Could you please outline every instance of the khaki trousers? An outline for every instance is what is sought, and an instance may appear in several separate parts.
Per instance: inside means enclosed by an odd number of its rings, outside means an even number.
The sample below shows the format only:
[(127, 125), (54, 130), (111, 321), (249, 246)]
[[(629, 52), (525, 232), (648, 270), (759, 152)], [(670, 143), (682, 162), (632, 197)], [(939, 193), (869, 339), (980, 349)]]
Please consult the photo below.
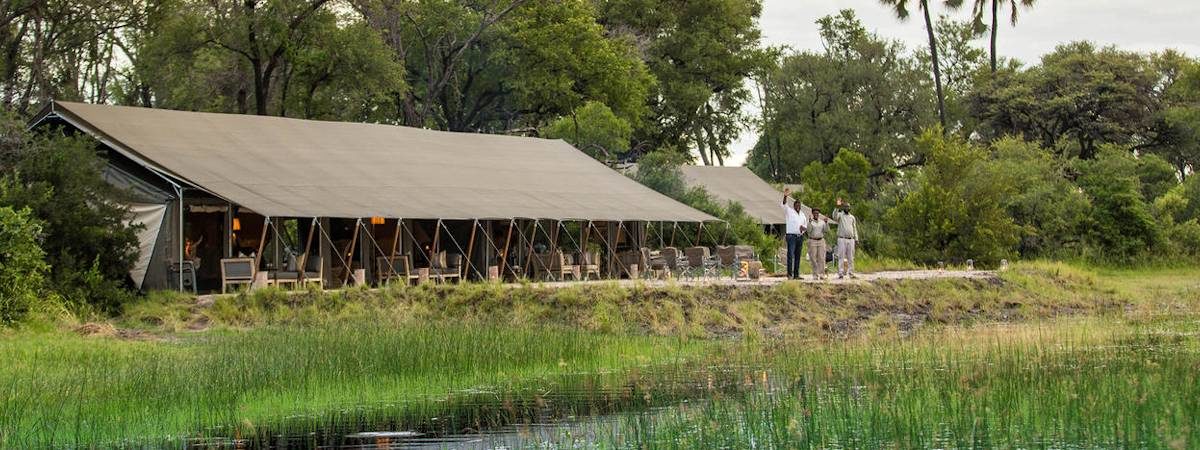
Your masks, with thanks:
[(825, 243), (823, 239), (819, 240), (810, 239), (808, 242), (808, 258), (813, 270), (814, 277), (823, 277), (825, 273), (826, 263), (826, 254), (827, 252)]
[(854, 274), (854, 269), (855, 247), (856, 241), (853, 239), (843, 238), (839, 238), (836, 255), (838, 267), (838, 274), (843, 275)]

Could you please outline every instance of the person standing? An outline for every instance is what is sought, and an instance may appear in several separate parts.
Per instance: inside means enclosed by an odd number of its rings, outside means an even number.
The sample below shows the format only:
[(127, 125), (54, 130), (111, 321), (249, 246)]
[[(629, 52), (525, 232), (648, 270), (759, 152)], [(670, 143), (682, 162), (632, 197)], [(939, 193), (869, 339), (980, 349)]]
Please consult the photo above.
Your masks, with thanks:
[(838, 227), (837, 234), (838, 240), (837, 249), (838, 279), (846, 277), (857, 278), (854, 272), (855, 245), (858, 238), (856, 217), (850, 211), (850, 204), (839, 197), (836, 201), (837, 205), (833, 215)]
[(807, 226), (808, 244), (808, 258), (813, 271), (813, 280), (825, 279), (826, 255), (827, 250), (825, 245), (824, 236), (829, 230), (828, 218), (822, 215), (819, 209), (814, 208)]
[(785, 215), (786, 229), (786, 259), (788, 279), (798, 279), (800, 275), (800, 265), (803, 242), (803, 235), (807, 225), (807, 218), (801, 210), (802, 204), (797, 201), (793, 201), (792, 205), (788, 205), (791, 193), (790, 189), (785, 189), (782, 206)]

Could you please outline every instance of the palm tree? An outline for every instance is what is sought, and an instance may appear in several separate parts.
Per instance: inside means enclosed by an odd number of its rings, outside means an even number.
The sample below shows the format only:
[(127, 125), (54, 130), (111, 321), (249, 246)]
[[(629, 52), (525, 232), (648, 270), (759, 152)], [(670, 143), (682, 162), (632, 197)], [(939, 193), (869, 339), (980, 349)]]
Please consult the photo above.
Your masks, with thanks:
[(997, 69), (997, 42), (998, 20), (1000, 6), (1004, 3), (1008, 3), (1010, 7), (1010, 22), (1013, 27), (1017, 24), (1020, 5), (1030, 9), (1036, 2), (1036, 0), (975, 0), (974, 11), (975, 20), (977, 25), (982, 25), (983, 12), (990, 2), (991, 14), (990, 39), (990, 55), (991, 71), (994, 75)]
[[(939, 120), (944, 134), (947, 129), (945, 110), (945, 101), (941, 77), (940, 65), (937, 48), (937, 43), (928, 0), (914, 0), (918, 3), (923, 15), (929, 43), (938, 104)], [(910, 0), (880, 0), (881, 3), (892, 8), (897, 18), (903, 21), (907, 19), (909, 15), (908, 7)], [(945, 6), (952, 9), (956, 9), (962, 5), (963, 0), (941, 0)]]

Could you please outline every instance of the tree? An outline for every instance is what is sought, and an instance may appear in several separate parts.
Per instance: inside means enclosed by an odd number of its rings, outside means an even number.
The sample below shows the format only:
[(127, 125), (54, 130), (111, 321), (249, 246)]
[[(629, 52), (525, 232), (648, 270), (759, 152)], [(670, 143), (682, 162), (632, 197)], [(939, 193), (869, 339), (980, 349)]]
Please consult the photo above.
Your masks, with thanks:
[(1161, 156), (1173, 165), (1181, 178), (1189, 177), (1200, 162), (1200, 61), (1189, 58), (1177, 52), (1168, 50), (1151, 56), (1151, 64), (1158, 80), (1153, 96), (1152, 105), (1153, 114), (1149, 132), (1139, 148)]
[(926, 132), (918, 140), (928, 156), (928, 162), (915, 176), (914, 189), (886, 214), (885, 220), (891, 233), (898, 239), (910, 259), (926, 263), (941, 261), (962, 262), (970, 258), (982, 265), (994, 265), (1013, 254), (1021, 232), (1004, 207), (1004, 200), (1013, 194), (1016, 186), (995, 182), (995, 175), (988, 163), (986, 152), (958, 138), (943, 138), (936, 132)]
[(16, 210), (8, 206), (0, 206), (0, 275), (0, 325), (10, 324), (18, 321), (26, 315), (32, 305), (36, 304), (43, 288), (44, 276), (47, 266), (44, 260), (44, 253), (39, 244), (42, 232), (40, 225), (27, 208)]
[(982, 28), (982, 22), (985, 9), (990, 6), (990, 11), (991, 25), (987, 27), (990, 33), (990, 66), (992, 74), (997, 73), (997, 37), (998, 33), (1000, 8), (1002, 4), (1006, 3), (1010, 6), (1009, 19), (1011, 26), (1015, 27), (1018, 21), (1019, 7), (1031, 8), (1036, 2), (1036, 0), (975, 0), (974, 13), (977, 28)]
[[(929, 7), (929, 0), (911, 0), (916, 2), (924, 17), (924, 23), (927, 34), (932, 67), (937, 95), (939, 120), (943, 131), (948, 130), (946, 116), (945, 105), (937, 41)], [(897, 18), (903, 21), (909, 17), (909, 0), (880, 0), (881, 3), (892, 8)], [(957, 8), (962, 6), (962, 0), (943, 0), (943, 4), (950, 8)]]
[(623, 156), (628, 151), (633, 128), (628, 122), (614, 114), (611, 109), (602, 103), (592, 101), (579, 108), (569, 116), (559, 118), (543, 129), (542, 133), (545, 137), (565, 140), (594, 158), (602, 160), (613, 160)]
[[(936, 23), (936, 30), (939, 62), (942, 72), (947, 122), (951, 128), (946, 131), (957, 131), (964, 135), (970, 135), (974, 128), (975, 119), (969, 113), (967, 101), (970, 92), (974, 87), (986, 64), (987, 52), (971, 43), (977, 38), (978, 34), (971, 22), (956, 22), (943, 14)], [(923, 49), (916, 52), (917, 60), (927, 67), (932, 64), (929, 52)]]
[(355, 7), (405, 66), (406, 91), (393, 93), (397, 123), (448, 130), (525, 133), (534, 132), (548, 122), (571, 113), (589, 101), (600, 101), (630, 125), (639, 123), (647, 112), (645, 100), (653, 79), (638, 56), (632, 41), (606, 35), (591, 4), (585, 1), (515, 0), (492, 2), (415, 2), (399, 0), (354, 0)]
[(599, 6), (601, 22), (608, 32), (634, 41), (657, 82), (649, 97), (650, 116), (644, 126), (637, 127), (635, 138), (649, 148), (694, 149), (703, 164), (722, 164), (728, 153), (728, 146), (740, 133), (746, 121), (741, 108), (751, 95), (744, 82), (763, 62), (763, 54), (759, 50), (760, 31), (756, 22), (762, 10), (761, 0), (594, 0)]
[(1143, 198), (1141, 182), (1137, 175), (1137, 160), (1126, 149), (1106, 144), (1094, 159), (1077, 162), (1077, 169), (1080, 174), (1076, 181), (1078, 185), (1091, 200), (1093, 206), (1087, 227), (1087, 236), (1094, 248), (1101, 252), (1101, 257), (1108, 259), (1127, 259), (1147, 252), (1160, 242), (1160, 236), (1157, 224), (1147, 203)]
[(5, 175), (0, 187), (0, 206), (9, 206), (19, 210), (27, 208), (41, 224), (45, 238), (42, 245), (49, 268), (49, 281), (56, 291), (76, 305), (90, 305), (109, 312), (114, 311), (128, 295), (124, 285), (136, 257), (137, 241), (136, 230), (128, 224), (128, 213), (122, 201), (124, 194), (102, 179), (103, 162), (95, 153), (94, 142), (86, 138), (48, 135), (34, 136), (26, 132), (20, 123), (5, 121), (0, 130), (0, 168)]
[(1155, 77), (1142, 56), (1110, 47), (1099, 49), (1089, 42), (1076, 42), (1058, 46), (1055, 51), (1043, 57), (1040, 65), (1024, 70), (1000, 71), (993, 79), (979, 84), (971, 96), (971, 112), (983, 123), (982, 132), (994, 138), (1006, 135), (1016, 135), (1038, 140), (1043, 147), (1083, 159), (1093, 159), (1102, 144), (1133, 145), (1150, 123)]
[(837, 198), (852, 199), (866, 199), (868, 192), (868, 184), (871, 167), (869, 161), (861, 154), (850, 150), (842, 149), (832, 161), (827, 164), (813, 162), (804, 168), (801, 178), (804, 184), (804, 190), (799, 196), (805, 204), (831, 211)]
[(991, 182), (1018, 187), (1003, 199), (1003, 204), (1009, 215), (1021, 230), (1017, 252), (1027, 258), (1042, 257), (1069, 256), (1078, 253), (1084, 243), (1080, 235), (1084, 232), (1091, 208), (1090, 200), (1067, 177), (1070, 170), (1068, 161), (1042, 148), (1036, 144), (1008, 136), (991, 144), (992, 156), (988, 164)]
[(802, 170), (812, 162), (830, 163), (843, 148), (865, 155), (870, 163), (872, 176), (892, 175), (896, 169), (920, 164), (921, 158), (911, 137), (920, 134), (922, 128), (934, 125), (933, 94), (928, 75), (898, 41), (885, 40), (868, 32), (851, 9), (817, 20), (825, 50), (818, 52), (808, 51), (783, 56), (776, 69), (760, 76), (764, 81), (763, 96), (770, 105), (770, 117), (764, 117), (763, 133), (750, 153), (747, 165), (762, 177), (779, 182), (807, 182), (800, 178)]

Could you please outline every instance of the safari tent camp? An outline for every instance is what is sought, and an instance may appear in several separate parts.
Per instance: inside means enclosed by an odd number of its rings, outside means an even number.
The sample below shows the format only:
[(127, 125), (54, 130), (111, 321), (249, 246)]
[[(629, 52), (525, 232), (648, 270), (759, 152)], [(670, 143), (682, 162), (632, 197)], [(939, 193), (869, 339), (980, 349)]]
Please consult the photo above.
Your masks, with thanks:
[[(62, 129), (95, 137), (107, 160), (106, 176), (111, 183), (128, 188), (132, 221), (142, 225), (140, 257), (130, 277), (142, 289), (174, 288), (186, 283), (217, 291), (227, 280), (263, 272), (286, 282), (288, 276), (334, 286), (348, 282), (353, 274), (378, 281), (402, 272), (467, 277), (519, 276), (537, 261), (530, 256), (543, 247), (572, 247), (584, 254), (598, 246), (606, 257), (591, 264), (604, 266), (609, 276), (620, 276), (619, 253), (640, 249), (646, 242), (646, 222), (702, 224), (716, 219), (642, 186), (560, 140), (438, 131), (391, 125), (318, 121), (264, 116), (187, 112), (160, 109), (52, 102), (33, 120), (32, 127)], [(447, 254), (458, 256), (459, 265), (446, 263)]]

